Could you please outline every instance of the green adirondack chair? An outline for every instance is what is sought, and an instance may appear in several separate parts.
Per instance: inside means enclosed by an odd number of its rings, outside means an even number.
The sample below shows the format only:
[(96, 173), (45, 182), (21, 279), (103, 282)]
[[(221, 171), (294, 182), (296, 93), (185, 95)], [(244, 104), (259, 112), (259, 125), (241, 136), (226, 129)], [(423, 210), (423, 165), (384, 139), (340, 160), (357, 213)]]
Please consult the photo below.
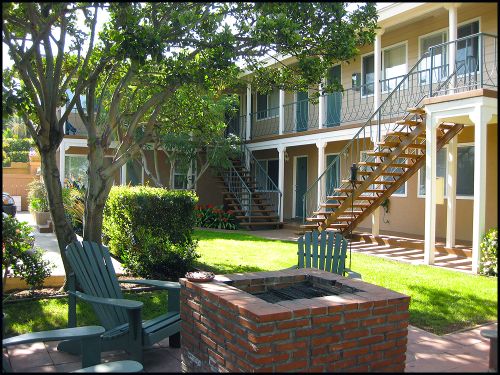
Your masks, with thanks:
[[(108, 248), (93, 242), (81, 242), (76, 241), (67, 246), (66, 251), (67, 258), (74, 272), (68, 278), (68, 287), (69, 302), (68, 323), (69, 327), (76, 327), (76, 298), (91, 303), (100, 323), (107, 330), (102, 336), (101, 346), (103, 351), (123, 349), (130, 353), (135, 361), (142, 362), (143, 349), (169, 336), (169, 347), (180, 347), (180, 283), (157, 280), (118, 280), (112, 264)], [(141, 314), (143, 303), (124, 299), (118, 282), (127, 283), (142, 284), (168, 290), (168, 312), (150, 320), (142, 321)], [(59, 342), (58, 350), (75, 354), (79, 354), (79, 344), (73, 340)], [(75, 283), (76, 279), (84, 292), (75, 291)]]
[(298, 264), (297, 268), (315, 268), (334, 273), (351, 278), (361, 279), (361, 275), (345, 267), (345, 263), (347, 250), (348, 242), (342, 234), (338, 232), (328, 231), (322, 231), (320, 234), (317, 230), (312, 232), (307, 232), (298, 239)]
[[(142, 364), (138, 362), (128, 360), (118, 361), (101, 364), (101, 336), (105, 331), (104, 327), (100, 326), (85, 326), (87, 327), (68, 328), (48, 331), (44, 331), (24, 334), (2, 340), (2, 347), (5, 348), (16, 345), (27, 344), (37, 342), (57, 341), (71, 338), (74, 340), (78, 340), (81, 347), (82, 357), (82, 369), (73, 372), (140, 372), (143, 368)], [(5, 357), (2, 364), (3, 372), (13, 372), (9, 362)]]

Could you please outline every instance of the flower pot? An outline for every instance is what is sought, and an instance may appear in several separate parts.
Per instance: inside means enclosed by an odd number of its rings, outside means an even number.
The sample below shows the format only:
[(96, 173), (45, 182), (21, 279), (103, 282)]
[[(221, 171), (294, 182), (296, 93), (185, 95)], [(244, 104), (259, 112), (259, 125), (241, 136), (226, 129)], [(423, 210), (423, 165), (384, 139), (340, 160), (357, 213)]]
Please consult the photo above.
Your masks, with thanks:
[(36, 223), (38, 226), (43, 225), (47, 225), (49, 220), (51, 220), (51, 217), (50, 212), (35, 212), (35, 219)]

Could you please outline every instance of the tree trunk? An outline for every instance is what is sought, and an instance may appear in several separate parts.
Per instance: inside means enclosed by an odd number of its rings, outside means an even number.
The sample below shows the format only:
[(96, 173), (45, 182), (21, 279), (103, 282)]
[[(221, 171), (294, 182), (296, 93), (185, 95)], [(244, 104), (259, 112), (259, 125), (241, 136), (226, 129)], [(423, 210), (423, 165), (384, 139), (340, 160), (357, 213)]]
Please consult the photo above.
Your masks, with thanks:
[[(56, 152), (52, 147), (48, 150), (40, 150), (41, 164), (41, 170), (47, 192), (49, 207), (55, 232), (58, 242), (60, 252), (66, 276), (71, 272), (71, 267), (68, 262), (65, 253), (66, 246), (77, 239), (72, 227), (65, 215), (62, 196), (62, 188), (60, 180), (60, 174), (56, 159)], [(66, 278), (62, 289), (67, 290), (67, 280)]]
[(89, 144), (89, 156), (88, 183), (86, 195), (85, 211), (83, 227), (84, 227), (83, 239), (86, 241), (91, 241), (102, 244), (102, 235), (103, 215), (104, 207), (113, 183), (113, 176), (107, 176), (102, 173), (104, 167), (104, 148), (96, 142), (93, 146)]

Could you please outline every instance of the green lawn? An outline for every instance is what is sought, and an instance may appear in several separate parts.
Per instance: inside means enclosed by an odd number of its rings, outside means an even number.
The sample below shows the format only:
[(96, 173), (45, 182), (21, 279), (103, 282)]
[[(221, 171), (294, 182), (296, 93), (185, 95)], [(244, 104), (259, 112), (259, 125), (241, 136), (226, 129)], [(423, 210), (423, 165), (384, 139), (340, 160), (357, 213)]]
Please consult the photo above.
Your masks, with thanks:
[[(498, 290), (496, 278), (470, 275), (440, 268), (421, 265), (417, 266), (353, 252), (352, 259), (352, 269), (362, 274), (362, 280), (411, 296), (410, 313), (410, 324), (437, 334), (444, 334), (490, 321), (497, 321)], [(226, 273), (252, 271), (266, 271), (286, 268), (296, 264), (297, 243), (264, 239), (248, 234), (196, 230), (195, 235), (199, 240), (200, 267), (218, 273)]]
[[(483, 323), (497, 320), (498, 291), (496, 278), (469, 275), (435, 267), (411, 265), (353, 252), (352, 269), (362, 274), (363, 281), (373, 283), (411, 296), (410, 313), (410, 324), (437, 334), (444, 334)], [(199, 240), (199, 267), (218, 273), (227, 273), (276, 270), (290, 267), (296, 263), (296, 243), (263, 239), (250, 234), (196, 230), (195, 235)], [(67, 298), (14, 303), (4, 305), (4, 311), (9, 315), (6, 336), (28, 332), (67, 327)], [(148, 319), (158, 315), (166, 305), (165, 292), (151, 292), (125, 294), (130, 298), (145, 302), (143, 318)], [(84, 304), (78, 304), (78, 325), (98, 324), (90, 307)]]

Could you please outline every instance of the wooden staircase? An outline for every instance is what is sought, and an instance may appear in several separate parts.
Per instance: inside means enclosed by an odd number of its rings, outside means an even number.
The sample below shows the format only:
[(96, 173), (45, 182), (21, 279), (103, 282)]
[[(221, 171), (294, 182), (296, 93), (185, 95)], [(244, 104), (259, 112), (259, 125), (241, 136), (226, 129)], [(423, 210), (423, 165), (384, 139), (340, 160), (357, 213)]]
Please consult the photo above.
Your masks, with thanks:
[[(399, 131), (389, 131), (382, 142), (378, 142), (375, 150), (367, 152), (367, 159), (358, 163), (359, 169), (357, 179), (353, 184), (348, 180), (342, 180), (340, 187), (335, 189), (335, 194), (327, 197), (326, 202), (321, 204), (318, 210), (313, 212), (313, 216), (306, 219), (310, 224), (301, 225), (303, 231), (321, 230), (333, 229), (347, 234), (378, 207), (415, 173), (425, 164), (425, 111), (421, 108), (411, 108), (407, 110), (413, 116), (407, 116), (402, 120), (396, 121)], [(437, 152), (464, 128), (464, 124), (442, 123), (437, 128)]]
[[(282, 225), (277, 214), (276, 209), (273, 209), (273, 205), (266, 196), (266, 194), (257, 190), (257, 185), (251, 173), (239, 159), (232, 159), (233, 169), (237, 174), (237, 178), (244, 182), (245, 188), (241, 189), (237, 192), (231, 190), (227, 183), (228, 176), (224, 177), (222, 171), (216, 176), (217, 181), (223, 186), (222, 191), (225, 208), (233, 211), (237, 219), (240, 226), (249, 228), (250, 230), (261, 229), (280, 228)], [(241, 196), (243, 199), (246, 203), (242, 202)]]

